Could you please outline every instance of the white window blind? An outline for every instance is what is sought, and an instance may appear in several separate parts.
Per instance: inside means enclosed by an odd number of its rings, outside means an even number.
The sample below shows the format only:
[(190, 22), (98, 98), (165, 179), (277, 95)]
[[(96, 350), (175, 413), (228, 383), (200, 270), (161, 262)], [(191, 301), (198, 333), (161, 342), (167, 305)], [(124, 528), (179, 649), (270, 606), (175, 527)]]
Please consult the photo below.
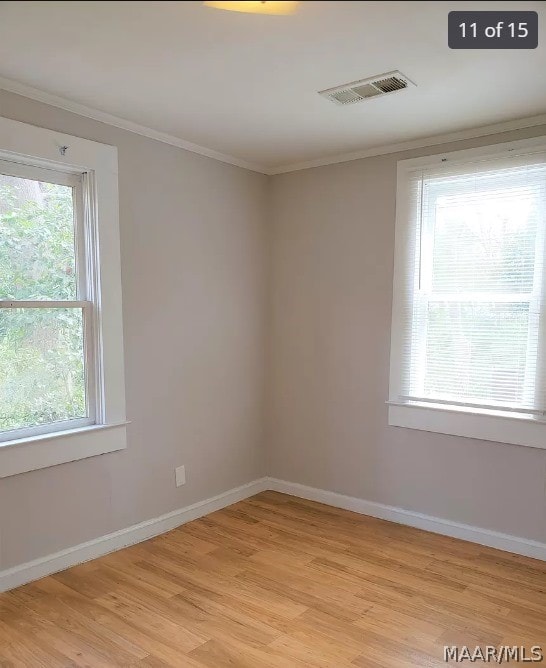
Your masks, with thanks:
[(405, 201), (399, 203), (408, 221), (405, 232), (405, 271), (403, 307), (397, 323), (402, 329), (397, 402), (406, 403), (416, 402), (480, 410), (506, 411), (542, 416), (546, 410), (545, 323), (545, 302), (546, 152), (482, 160), (410, 171), (403, 193)]

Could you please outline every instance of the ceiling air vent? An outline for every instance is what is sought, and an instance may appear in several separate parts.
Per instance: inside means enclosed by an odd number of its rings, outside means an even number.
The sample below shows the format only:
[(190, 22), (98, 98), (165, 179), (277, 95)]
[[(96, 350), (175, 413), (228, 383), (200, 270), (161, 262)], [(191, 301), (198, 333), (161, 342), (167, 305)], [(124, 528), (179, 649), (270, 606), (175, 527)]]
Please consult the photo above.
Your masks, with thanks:
[(394, 71), (366, 79), (324, 90), (319, 92), (319, 94), (337, 104), (342, 105), (353, 104), (374, 97), (382, 96), (402, 90), (414, 85), (407, 77), (398, 71)]

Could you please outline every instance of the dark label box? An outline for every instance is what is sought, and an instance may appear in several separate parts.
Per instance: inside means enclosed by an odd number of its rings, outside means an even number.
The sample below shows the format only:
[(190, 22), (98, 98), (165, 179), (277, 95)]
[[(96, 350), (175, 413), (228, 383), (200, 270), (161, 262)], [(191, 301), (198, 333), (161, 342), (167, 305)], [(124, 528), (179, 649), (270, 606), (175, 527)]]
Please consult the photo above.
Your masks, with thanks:
[(448, 46), (452, 49), (535, 49), (538, 45), (538, 17), (537, 12), (531, 11), (451, 11), (448, 15)]

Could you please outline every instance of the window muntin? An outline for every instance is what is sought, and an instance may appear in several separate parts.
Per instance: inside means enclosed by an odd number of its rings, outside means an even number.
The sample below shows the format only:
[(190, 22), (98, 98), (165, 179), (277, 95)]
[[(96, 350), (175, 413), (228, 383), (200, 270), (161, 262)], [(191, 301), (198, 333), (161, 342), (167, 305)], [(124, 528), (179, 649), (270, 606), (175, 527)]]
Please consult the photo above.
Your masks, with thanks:
[(544, 229), (546, 225), (546, 161), (523, 165), (517, 159), (512, 166), (494, 161), (443, 170), (439, 168), (413, 175), (410, 219), (414, 222), (408, 246), (414, 255), (409, 288), (410, 303), (406, 305), (406, 341), (402, 355), (403, 366), (401, 391), (398, 400), (511, 411), (542, 415), (545, 409), (543, 383), (541, 332), (544, 309)]
[(88, 265), (83, 211), (82, 176), (3, 161), (0, 165), (0, 441), (13, 440), (27, 436), (91, 425), (95, 422), (94, 352), (93, 331), (93, 304), (88, 298)]

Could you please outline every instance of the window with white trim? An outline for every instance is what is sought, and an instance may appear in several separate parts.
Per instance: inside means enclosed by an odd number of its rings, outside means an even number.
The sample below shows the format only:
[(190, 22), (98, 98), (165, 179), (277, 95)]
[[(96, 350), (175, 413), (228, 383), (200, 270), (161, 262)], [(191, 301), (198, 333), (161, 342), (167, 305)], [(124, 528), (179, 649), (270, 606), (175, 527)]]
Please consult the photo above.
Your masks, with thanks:
[(126, 448), (126, 430), (118, 202), (117, 148), (110, 146), (0, 117), (0, 478)]
[(468, 151), (399, 163), (397, 205), (396, 255), (389, 410), (390, 424), (536, 446), (537, 433), (531, 438), (502, 434), (503, 426), (494, 418), (533, 422), (540, 427), (546, 413), (545, 316), (546, 149), (535, 140), (486, 149)]
[(97, 358), (93, 322), (95, 307), (92, 285), (96, 271), (84, 222), (83, 175), (69, 174), (4, 160), (0, 162), (0, 441), (95, 424), (97, 415), (95, 362)]

